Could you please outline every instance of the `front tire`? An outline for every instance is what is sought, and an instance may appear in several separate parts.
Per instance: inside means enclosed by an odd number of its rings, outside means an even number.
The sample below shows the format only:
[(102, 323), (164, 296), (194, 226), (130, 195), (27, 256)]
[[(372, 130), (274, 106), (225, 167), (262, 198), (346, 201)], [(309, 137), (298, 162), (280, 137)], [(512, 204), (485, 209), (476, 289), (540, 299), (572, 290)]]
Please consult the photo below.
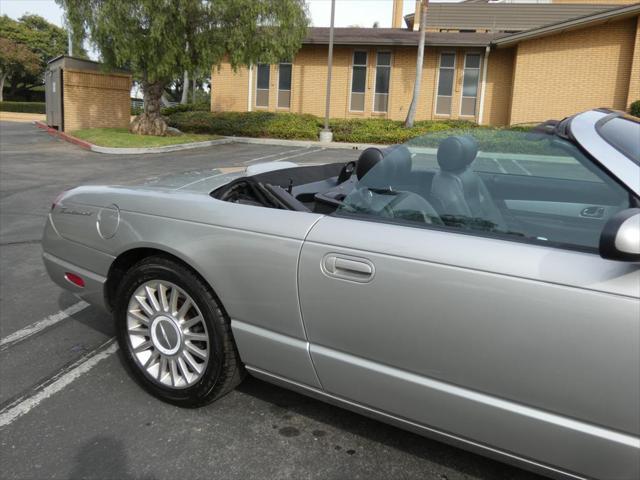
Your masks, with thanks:
[(164, 401), (185, 407), (197, 407), (214, 401), (227, 393), (240, 383), (244, 372), (233, 340), (229, 321), (216, 297), (198, 275), (182, 264), (164, 257), (150, 257), (139, 262), (126, 273), (117, 291), (114, 313), (118, 340), (126, 364), (137, 381), (149, 392)]

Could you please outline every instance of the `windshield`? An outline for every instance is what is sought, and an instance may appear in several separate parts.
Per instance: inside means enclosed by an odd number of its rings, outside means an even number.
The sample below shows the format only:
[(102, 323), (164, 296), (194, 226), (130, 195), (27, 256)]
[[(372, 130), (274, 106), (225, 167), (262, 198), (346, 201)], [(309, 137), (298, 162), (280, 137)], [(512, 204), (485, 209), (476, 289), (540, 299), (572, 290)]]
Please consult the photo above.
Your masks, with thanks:
[(381, 152), (379, 161), (367, 160), (372, 166), (358, 178), (355, 190), (348, 194), (337, 211), (338, 215), (362, 215), (410, 225), (427, 224), (476, 232), (487, 232), (543, 242), (552, 242), (596, 249), (603, 225), (610, 216), (629, 205), (628, 193), (596, 166), (570, 142), (556, 135), (523, 131), (476, 128), (468, 130), (438, 132), (415, 138), (402, 145), (391, 147)]

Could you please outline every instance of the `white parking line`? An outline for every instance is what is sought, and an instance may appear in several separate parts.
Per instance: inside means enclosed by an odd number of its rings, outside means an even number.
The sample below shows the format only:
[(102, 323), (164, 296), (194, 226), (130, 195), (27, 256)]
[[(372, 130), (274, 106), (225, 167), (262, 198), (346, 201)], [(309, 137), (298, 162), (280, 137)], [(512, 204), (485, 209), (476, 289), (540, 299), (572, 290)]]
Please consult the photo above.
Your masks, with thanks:
[(500, 172), (504, 174), (508, 173), (504, 167), (503, 167), (499, 161), (494, 158), (490, 158), (497, 166), (499, 168)]
[(114, 343), (114, 339), (110, 339), (99, 347), (64, 369), (54, 376), (32, 389), (30, 394), (23, 396), (1, 410), (0, 411), (0, 428), (7, 426), (23, 415), (27, 413), (43, 401), (61, 390), (102, 361), (110, 356), (118, 350), (118, 344)]
[[(320, 148), (316, 149), (311, 149), (310, 151), (304, 152), (297, 154), (284, 157), (278, 159), (273, 161), (280, 161), (298, 157), (312, 153), (316, 153), (325, 150), (325, 148)], [(310, 147), (306, 147), (304, 148), (308, 148)]]
[(0, 351), (6, 350), (8, 348), (12, 345), (21, 341), (79, 312), (89, 306), (88, 302), (81, 301), (63, 310), (46, 318), (45, 318), (11, 334), (4, 338), (0, 339)]
[(513, 164), (519, 168), (527, 175), (532, 176), (532, 175), (531, 171), (530, 171), (522, 165), (516, 160), (512, 159), (509, 160), (513, 163)]
[[(300, 148), (291, 150), (283, 151), (267, 155), (262, 156), (248, 160), (243, 162), (243, 164), (247, 164), (265, 159), (274, 157), (279, 155), (283, 155), (304, 150), (310, 148), (308, 147), (304, 147)], [(281, 159), (279, 159), (275, 161), (279, 161)]]

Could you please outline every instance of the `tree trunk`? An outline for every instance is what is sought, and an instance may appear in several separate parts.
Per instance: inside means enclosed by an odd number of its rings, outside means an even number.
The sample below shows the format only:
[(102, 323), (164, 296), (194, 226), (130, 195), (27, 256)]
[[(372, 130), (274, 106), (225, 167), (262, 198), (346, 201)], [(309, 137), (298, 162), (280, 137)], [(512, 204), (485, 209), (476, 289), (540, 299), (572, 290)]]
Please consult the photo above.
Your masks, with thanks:
[(196, 102), (196, 98), (197, 86), (195, 76), (195, 72), (193, 76), (194, 77), (192, 83), (192, 103), (195, 104)]
[(183, 87), (181, 99), (180, 103), (183, 104), (187, 104), (188, 102), (189, 80), (188, 70), (187, 72), (185, 69), (183, 79)]
[(0, 102), (3, 101), (3, 91), (5, 80), (8, 75), (8, 74), (4, 72), (0, 72)]
[(160, 113), (161, 105), (161, 98), (164, 92), (165, 82), (159, 81), (154, 82), (142, 82), (144, 101), (144, 112), (136, 117), (130, 124), (129, 131), (136, 134), (162, 136), (166, 135), (167, 125)]
[(422, 0), (420, 26), (420, 33), (417, 56), (416, 75), (412, 100), (407, 115), (405, 122), (405, 128), (411, 128), (414, 124), (416, 111), (419, 99), (419, 91), (420, 93), (423, 65), (426, 30), (426, 22), (427, 16), (428, 0)]

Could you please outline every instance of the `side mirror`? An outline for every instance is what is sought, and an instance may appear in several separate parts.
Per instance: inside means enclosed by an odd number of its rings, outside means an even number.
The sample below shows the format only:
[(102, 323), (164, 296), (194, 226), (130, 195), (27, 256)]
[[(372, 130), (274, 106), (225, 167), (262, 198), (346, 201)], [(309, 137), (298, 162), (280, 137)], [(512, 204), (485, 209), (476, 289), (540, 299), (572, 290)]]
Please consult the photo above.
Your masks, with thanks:
[(640, 208), (631, 208), (619, 212), (610, 218), (605, 225), (600, 237), (599, 248), (600, 256), (605, 259), (635, 262), (640, 262)]

